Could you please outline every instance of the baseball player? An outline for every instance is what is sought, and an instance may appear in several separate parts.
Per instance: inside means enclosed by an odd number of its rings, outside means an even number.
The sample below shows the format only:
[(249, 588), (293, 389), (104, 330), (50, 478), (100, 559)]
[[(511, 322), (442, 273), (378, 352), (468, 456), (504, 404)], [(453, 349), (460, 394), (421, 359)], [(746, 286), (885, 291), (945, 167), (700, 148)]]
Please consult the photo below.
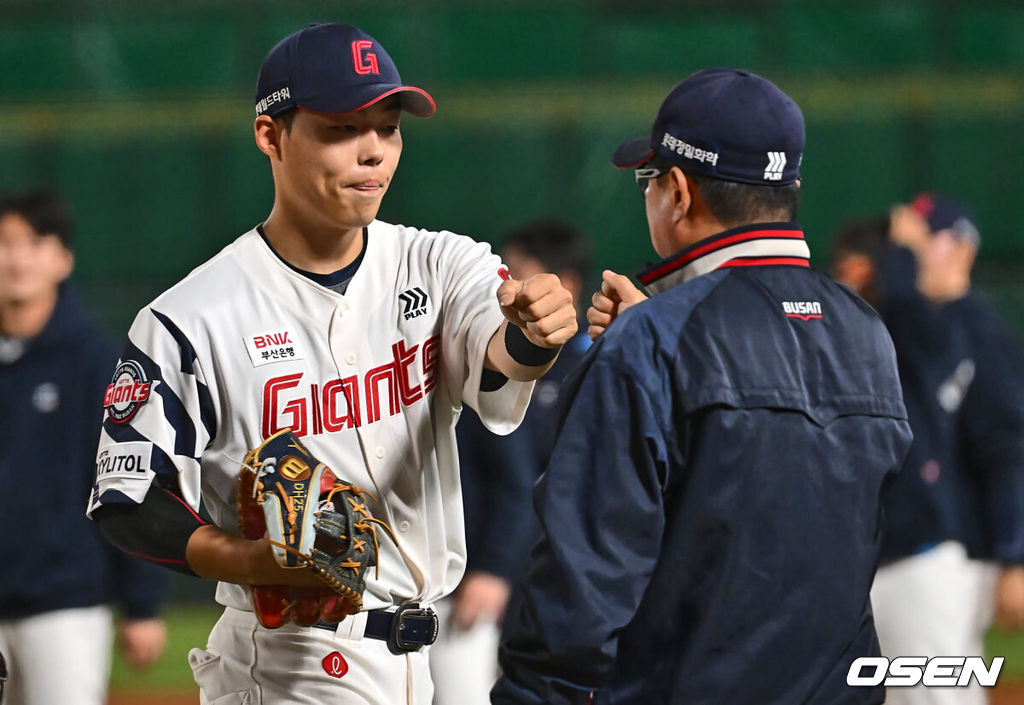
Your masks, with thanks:
[[(533, 384), (578, 329), (570, 295), (552, 274), (514, 281), (488, 246), (448, 232), (431, 232), (375, 220), (402, 153), (401, 113), (429, 117), (435, 104), (424, 90), (403, 84), (393, 62), (378, 41), (352, 26), (320, 23), (289, 35), (269, 52), (259, 72), (254, 129), (256, 144), (270, 162), (276, 197), (269, 217), (139, 312), (108, 390), (90, 511), (113, 543), (179, 570), (219, 581), (216, 598), (226, 608), (205, 649), (194, 649), (189, 656), (203, 703), (430, 703), (432, 692), (426, 650), (438, 627), (428, 606), (457, 586), (465, 565), (465, 542), (454, 425), (463, 404), (470, 404), (493, 432), (509, 433), (523, 417)], [(240, 465), (248, 452), (285, 429), (340, 477), (366, 490), (360, 508), (392, 528), (380, 541), (377, 573), (369, 570), (361, 612), (336, 623), (266, 629), (256, 618), (247, 585), (321, 586), (313, 571), (280, 566), (267, 538), (250, 540), (239, 537), (236, 498)], [(206, 525), (197, 515), (202, 500), (213, 521)]]
[[(1022, 356), (990, 309), (968, 295), (970, 261), (955, 255), (960, 246), (976, 248), (977, 231), (964, 211), (948, 201), (931, 199), (928, 221), (910, 207), (845, 225), (837, 235), (832, 267), (837, 277), (877, 306), (891, 332), (897, 352), (901, 381), (914, 437), (905, 465), (885, 497), (885, 525), (880, 563), (871, 595), (881, 648), (885, 656), (978, 656), (984, 653), (984, 634), (993, 616), (993, 601), (1003, 627), (1018, 628), (1024, 613), (1024, 469), (1024, 386), (1014, 362)], [(987, 703), (987, 691), (973, 680), (966, 688), (890, 688), (887, 702), (908, 704)]]
[(621, 144), (612, 161), (620, 168), (633, 167), (644, 197), (651, 240), (662, 260), (639, 274), (651, 297), (609, 271), (588, 315), (596, 342), (566, 391), (559, 439), (535, 495), (543, 534), (509, 603), (499, 658), (504, 674), (492, 692), (493, 703), (727, 703), (731, 705), (881, 703), (882, 688), (852, 688), (845, 682), (854, 658), (879, 655), (868, 595), (878, 557), (879, 494), (902, 461), (911, 440), (891, 341), (875, 312), (849, 291), (809, 268), (809, 250), (795, 218), (799, 195), (798, 172), (804, 145), (804, 122), (797, 104), (770, 82), (746, 71), (707, 69), (691, 75), (668, 93), (649, 136)]

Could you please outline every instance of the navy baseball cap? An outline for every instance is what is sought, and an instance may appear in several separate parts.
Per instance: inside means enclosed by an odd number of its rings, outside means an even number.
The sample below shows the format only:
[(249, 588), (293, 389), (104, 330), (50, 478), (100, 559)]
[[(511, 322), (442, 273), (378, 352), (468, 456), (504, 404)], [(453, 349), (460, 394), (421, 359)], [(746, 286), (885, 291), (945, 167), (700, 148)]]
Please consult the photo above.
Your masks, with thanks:
[(795, 102), (770, 81), (747, 71), (722, 68), (710, 68), (693, 73), (672, 89), (660, 107), (649, 136), (626, 141), (616, 149), (611, 162), (618, 168), (634, 168), (659, 156), (681, 168), (685, 172), (741, 183), (779, 186), (792, 184), (797, 180), (805, 142), (805, 127), (802, 113)]
[(269, 53), (264, 60), (258, 76), (255, 109), (257, 115), (275, 116), (295, 107), (322, 114), (343, 114), (363, 109), (391, 95), (400, 95), (402, 109), (418, 117), (429, 117), (435, 113), (435, 102), (425, 90), (404, 84), (392, 59), (376, 40), (357, 28), (342, 24), (312, 24), (284, 38)]
[(950, 231), (956, 239), (972, 241), (976, 244), (980, 243), (980, 234), (973, 212), (966, 206), (946, 197), (928, 192), (917, 195), (910, 206), (927, 221), (929, 227), (933, 234), (942, 231)]

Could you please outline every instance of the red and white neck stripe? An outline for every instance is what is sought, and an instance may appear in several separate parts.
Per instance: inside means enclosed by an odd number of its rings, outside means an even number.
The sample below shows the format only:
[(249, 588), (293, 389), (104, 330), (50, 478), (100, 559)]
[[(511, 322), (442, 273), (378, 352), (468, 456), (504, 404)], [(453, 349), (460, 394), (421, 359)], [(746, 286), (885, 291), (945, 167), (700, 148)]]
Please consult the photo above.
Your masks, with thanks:
[(656, 294), (694, 278), (721, 268), (755, 266), (776, 266), (781, 265), (809, 267), (810, 253), (801, 227), (794, 223), (768, 223), (735, 228), (703, 240), (641, 271), (638, 276), (651, 294)]

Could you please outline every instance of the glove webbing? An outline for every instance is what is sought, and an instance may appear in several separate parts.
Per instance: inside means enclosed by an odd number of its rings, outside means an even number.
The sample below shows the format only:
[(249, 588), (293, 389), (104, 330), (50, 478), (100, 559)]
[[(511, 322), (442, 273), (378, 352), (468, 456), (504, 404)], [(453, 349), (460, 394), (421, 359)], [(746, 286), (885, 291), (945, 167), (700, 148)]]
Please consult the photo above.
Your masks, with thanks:
[[(378, 558), (375, 567), (375, 578), (379, 580), (380, 558), (379, 542), (374, 528), (370, 523), (381, 526), (393, 541), (397, 542), (389, 524), (370, 516), (365, 504), (359, 502), (353, 497), (347, 497), (353, 511), (363, 515), (363, 519), (352, 523), (353, 528), (371, 534), (375, 548), (375, 554)], [(292, 547), (268, 538), (269, 543), (295, 555), (310, 568), (335, 591), (342, 589), (349, 593), (358, 594), (342, 584), (315, 564), (312, 558)], [(358, 496), (365, 494), (377, 501), (373, 494), (358, 487), (337, 482), (328, 493), (326, 501), (332, 505), (334, 495), (340, 491), (350, 491)], [(297, 514), (294, 510), (294, 502), (292, 497), (286, 495), (282, 486), (277, 482), (278, 491), (289, 511), (288, 519), (293, 532), (296, 530), (295, 521)], [(363, 540), (352, 537), (353, 547), (364, 553)], [(350, 568), (358, 572), (360, 564), (351, 561), (339, 564), (341, 567)], [(261, 490), (263, 483), (258, 483)], [(349, 538), (341, 535), (341, 539)]]

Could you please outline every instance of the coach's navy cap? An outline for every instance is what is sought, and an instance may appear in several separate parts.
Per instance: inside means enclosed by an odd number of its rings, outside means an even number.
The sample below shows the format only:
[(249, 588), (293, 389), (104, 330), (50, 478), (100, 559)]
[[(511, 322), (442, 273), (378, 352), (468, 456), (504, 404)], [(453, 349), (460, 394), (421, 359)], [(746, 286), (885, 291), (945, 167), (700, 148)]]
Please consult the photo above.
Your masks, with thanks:
[(926, 192), (917, 196), (911, 203), (911, 207), (924, 218), (933, 234), (942, 231), (950, 231), (952, 235), (958, 239), (971, 241), (976, 244), (980, 242), (980, 235), (973, 212), (966, 206), (951, 199), (934, 193)]
[(747, 71), (711, 67), (692, 74), (671, 90), (659, 109), (650, 136), (623, 142), (615, 152), (611, 161), (619, 168), (634, 168), (658, 156), (670, 161), (686, 172), (705, 175), (729, 181), (763, 185), (788, 185), (797, 181), (805, 140), (804, 116), (794, 101), (770, 81)]
[(418, 117), (429, 117), (435, 113), (435, 103), (427, 91), (403, 84), (394, 62), (378, 42), (357, 28), (342, 24), (313, 24), (286, 37), (273, 48), (264, 60), (259, 73), (256, 95), (256, 114), (274, 116), (296, 107), (320, 114), (344, 114), (365, 108), (390, 95), (400, 95), (402, 109)]

